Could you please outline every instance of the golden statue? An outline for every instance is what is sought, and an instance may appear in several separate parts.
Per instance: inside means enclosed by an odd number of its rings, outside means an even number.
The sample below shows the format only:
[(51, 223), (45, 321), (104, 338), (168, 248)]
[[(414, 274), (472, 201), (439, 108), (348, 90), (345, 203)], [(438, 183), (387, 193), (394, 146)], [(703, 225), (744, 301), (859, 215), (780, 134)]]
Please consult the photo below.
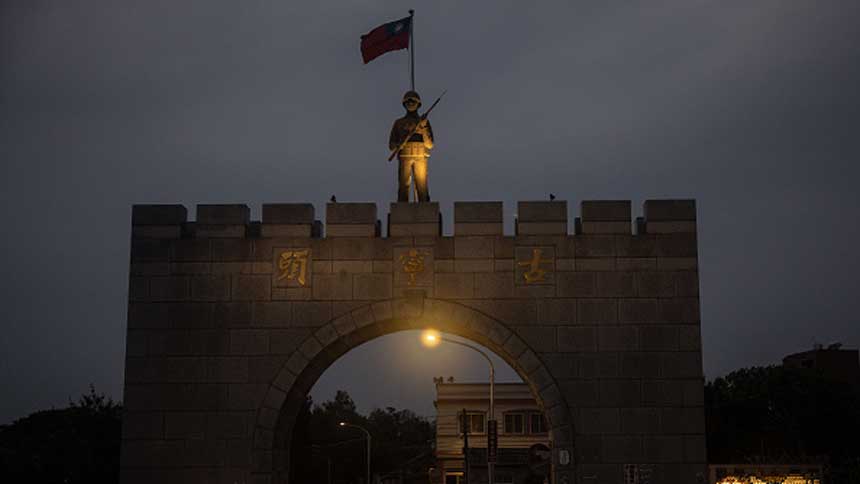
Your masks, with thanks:
[(399, 161), (398, 181), (399, 179), (398, 202), (409, 202), (410, 177), (414, 185), (416, 202), (430, 202), (427, 181), (427, 159), (430, 155), (429, 151), (434, 147), (434, 139), (432, 129), (427, 116), (438, 101), (422, 116), (418, 115), (417, 111), (421, 104), (420, 95), (414, 91), (406, 91), (401, 102), (406, 110), (406, 115), (396, 120), (392, 127), (389, 142), (389, 148), (392, 152), (391, 160), (396, 153)]

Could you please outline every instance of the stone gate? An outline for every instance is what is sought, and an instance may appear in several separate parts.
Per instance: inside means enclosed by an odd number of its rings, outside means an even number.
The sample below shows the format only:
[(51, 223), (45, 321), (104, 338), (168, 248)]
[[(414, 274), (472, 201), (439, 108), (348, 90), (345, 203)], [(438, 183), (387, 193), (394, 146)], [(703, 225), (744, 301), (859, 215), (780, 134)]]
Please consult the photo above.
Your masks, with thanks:
[(546, 414), (553, 444), (553, 482), (568, 484), (618, 484), (634, 474), (655, 484), (698, 483), (706, 468), (695, 205), (693, 200), (649, 200), (644, 203), (644, 216), (632, 221), (630, 201), (585, 201), (571, 231), (566, 201), (518, 202), (514, 236), (504, 234), (502, 202), (455, 202), (453, 236), (443, 236), (438, 203), (391, 203), (384, 239), (375, 203), (329, 203), (324, 227), (317, 221), (311, 204), (263, 204), (261, 222), (252, 222), (246, 205), (197, 205), (197, 221), (188, 221), (185, 207), (178, 205), (138, 205), (133, 207), (121, 475), (122, 483), (287, 483), (290, 434), (304, 396), (328, 366), (348, 350), (368, 340), (400, 330), (431, 327), (468, 338), (493, 350), (519, 373)]

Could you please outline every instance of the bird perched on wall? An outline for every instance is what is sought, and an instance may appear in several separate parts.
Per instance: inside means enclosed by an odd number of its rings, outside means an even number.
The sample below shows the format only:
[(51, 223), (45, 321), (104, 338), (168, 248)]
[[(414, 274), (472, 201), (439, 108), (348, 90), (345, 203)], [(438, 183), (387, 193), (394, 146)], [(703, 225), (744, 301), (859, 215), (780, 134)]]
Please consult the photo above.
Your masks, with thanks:
[(336, 203), (337, 201), (336, 196), (334, 195), (332, 195), (330, 199), (331, 204), (332, 203)]
[(550, 193), (549, 196), (550, 201), (554, 201), (556, 197), (555, 196), (554, 194)]

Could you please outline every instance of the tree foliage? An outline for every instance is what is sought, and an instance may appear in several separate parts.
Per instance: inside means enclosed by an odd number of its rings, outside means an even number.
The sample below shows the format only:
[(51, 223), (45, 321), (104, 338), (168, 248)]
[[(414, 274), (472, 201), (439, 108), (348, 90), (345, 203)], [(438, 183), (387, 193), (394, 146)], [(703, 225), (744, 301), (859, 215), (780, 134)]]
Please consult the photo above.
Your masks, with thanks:
[(708, 454), (710, 463), (764, 462), (787, 463), (829, 461), (836, 474), (850, 474), (860, 455), (860, 390), (857, 386), (829, 379), (816, 370), (768, 366), (741, 369), (707, 383), (705, 388)]
[(358, 429), (339, 426), (340, 421), (366, 428), (371, 435), (371, 452), (372, 474), (403, 473), (407, 478), (416, 473), (426, 481), (426, 470), (432, 460), (432, 447), (434, 436), (434, 427), (431, 422), (409, 410), (398, 410), (394, 408), (376, 409), (366, 416), (359, 414), (351, 397), (345, 391), (338, 391), (333, 400), (315, 406), (309, 397), (297, 419), (292, 438), (290, 459), (293, 482), (327, 482), (330, 474), (332, 483), (363, 482), (366, 468), (366, 435)]
[(68, 408), (39, 411), (0, 428), (0, 482), (66, 483), (71, 484), (81, 483), (96, 484), (118, 482), (121, 429), (121, 406), (102, 394), (96, 393), (92, 385), (88, 394), (82, 395), (77, 402), (70, 401)]

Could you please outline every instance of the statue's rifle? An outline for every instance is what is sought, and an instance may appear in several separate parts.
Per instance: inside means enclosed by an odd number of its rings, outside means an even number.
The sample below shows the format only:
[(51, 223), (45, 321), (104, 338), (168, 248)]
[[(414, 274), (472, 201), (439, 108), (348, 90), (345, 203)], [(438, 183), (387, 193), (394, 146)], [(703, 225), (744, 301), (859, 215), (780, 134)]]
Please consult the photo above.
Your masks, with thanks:
[[(388, 159), (389, 162), (393, 160), (396, 155), (402, 150), (409, 141), (413, 135), (417, 133), (418, 127), (422, 123), (418, 122), (408, 135), (404, 139), (403, 141), (397, 149), (393, 150)], [(435, 101), (425, 113), (420, 117), (420, 121), (425, 121), (430, 113), (440, 101), (447, 91), (443, 91), (443, 92)]]

